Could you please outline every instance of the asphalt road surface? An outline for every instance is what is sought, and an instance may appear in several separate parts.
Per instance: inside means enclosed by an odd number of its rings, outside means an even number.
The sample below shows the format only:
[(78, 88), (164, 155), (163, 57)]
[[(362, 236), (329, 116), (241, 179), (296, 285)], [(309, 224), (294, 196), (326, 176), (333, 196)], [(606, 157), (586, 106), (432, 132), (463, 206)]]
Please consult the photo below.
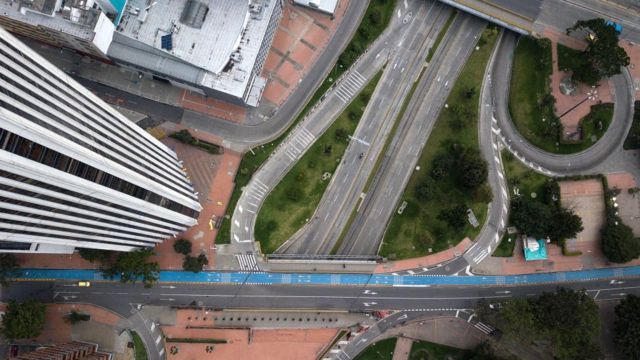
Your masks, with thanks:
[(138, 304), (172, 306), (193, 304), (197, 306), (219, 309), (237, 309), (241, 308), (339, 310), (363, 311), (380, 310), (445, 309), (472, 309), (480, 299), (496, 302), (513, 297), (528, 297), (555, 290), (559, 286), (586, 290), (598, 300), (617, 299), (629, 294), (640, 294), (640, 278), (622, 278), (558, 284), (552, 283), (544, 284), (509, 286), (441, 286), (419, 287), (377, 286), (271, 285), (216, 285), (183, 283), (171, 284), (161, 283), (148, 289), (139, 284), (103, 283), (94, 283), (88, 288), (81, 288), (67, 282), (16, 282), (2, 292), (2, 301), (33, 299), (45, 302), (74, 303), (88, 303), (105, 307), (127, 318), (131, 315)]
[(499, 131), (499, 135), (510, 150), (528, 165), (542, 172), (552, 175), (568, 175), (589, 173), (596, 167), (607, 160), (612, 154), (622, 151), (622, 144), (631, 125), (633, 114), (633, 82), (627, 68), (623, 69), (622, 74), (613, 77), (612, 82), (615, 99), (613, 119), (605, 135), (595, 144), (586, 150), (579, 153), (567, 155), (559, 155), (546, 152), (534, 146), (521, 136), (512, 121), (510, 115), (508, 105), (510, 80), (513, 54), (517, 43), (517, 35), (508, 31), (504, 36), (496, 61), (493, 73), (494, 84), (493, 89)]
[(378, 172), (377, 172), (363, 204), (337, 253), (354, 255), (376, 254), (390, 218), (396, 210), (399, 200), (420, 156), (422, 149), (426, 143), (435, 122), (453, 85), (486, 25), (484, 20), (465, 14), (460, 14), (453, 23), (440, 49), (427, 69), (425, 76), (414, 96), (415, 101), (410, 104)]
[[(409, 36), (414, 36), (425, 23), (414, 21), (404, 25), (402, 19), (395, 16), (392, 24), (358, 61), (336, 83), (333, 88), (302, 122), (297, 125), (274, 153), (253, 176), (251, 180), (244, 189), (234, 211), (231, 221), (231, 242), (240, 251), (251, 252), (253, 248), (255, 220), (265, 198), (311, 145), (315, 142), (342, 112), (359, 92), (387, 62), (396, 43)], [(418, 9), (426, 9), (435, 5), (431, 2), (413, 0), (407, 9), (402, 9), (401, 14), (418, 13)], [(375, 95), (370, 102), (370, 106), (380, 106), (383, 98)], [(398, 70), (393, 76), (402, 77), (402, 73)], [(383, 84), (390, 76), (384, 75)], [(352, 142), (355, 147), (362, 142)]]
[(392, 44), (394, 52), (376, 89), (343, 156), (342, 161), (335, 172), (312, 218), (306, 226), (298, 232), (281, 247), (281, 251), (293, 254), (329, 254), (337, 241), (348, 220), (349, 216), (358, 204), (360, 197), (370, 175), (374, 168), (388, 138), (405, 101), (424, 66), (424, 61), (436, 38), (452, 11), (450, 7), (434, 2), (423, 2), (417, 13), (413, 13), (413, 19), (405, 32), (404, 36)]

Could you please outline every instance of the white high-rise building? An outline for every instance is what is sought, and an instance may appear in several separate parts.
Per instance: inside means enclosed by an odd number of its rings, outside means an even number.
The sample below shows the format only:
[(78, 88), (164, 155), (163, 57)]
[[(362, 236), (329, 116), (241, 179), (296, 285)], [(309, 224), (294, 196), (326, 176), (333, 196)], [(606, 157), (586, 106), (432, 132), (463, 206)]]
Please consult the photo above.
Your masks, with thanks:
[(0, 251), (70, 253), (77, 247), (126, 251), (152, 246), (195, 224), (201, 206), (176, 154), (4, 30), (0, 28)]

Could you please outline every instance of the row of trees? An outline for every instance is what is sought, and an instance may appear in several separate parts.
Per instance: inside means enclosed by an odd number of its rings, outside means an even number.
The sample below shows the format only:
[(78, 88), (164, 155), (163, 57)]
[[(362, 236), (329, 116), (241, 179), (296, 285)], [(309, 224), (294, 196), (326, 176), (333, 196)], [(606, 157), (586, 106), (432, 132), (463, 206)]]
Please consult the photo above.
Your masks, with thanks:
[(503, 334), (512, 340), (525, 346), (547, 344), (555, 359), (599, 359), (601, 355), (598, 343), (598, 339), (600, 332), (600, 320), (597, 306), (594, 300), (584, 292), (559, 287), (555, 293), (544, 293), (538, 297), (509, 299), (503, 302), (499, 310), (491, 309), (488, 303), (482, 302), (478, 305), (477, 313), (481, 320), (491, 324), (502, 330)]
[(153, 248), (146, 248), (131, 252), (120, 252), (118, 253), (104, 250), (90, 249), (81, 249), (79, 253), (84, 259), (93, 263), (98, 262), (104, 277), (113, 278), (120, 276), (120, 281), (124, 283), (135, 283), (138, 279), (142, 281), (145, 287), (150, 287), (158, 280), (159, 274), (159, 264), (154, 261), (150, 261), (150, 257), (154, 255)]

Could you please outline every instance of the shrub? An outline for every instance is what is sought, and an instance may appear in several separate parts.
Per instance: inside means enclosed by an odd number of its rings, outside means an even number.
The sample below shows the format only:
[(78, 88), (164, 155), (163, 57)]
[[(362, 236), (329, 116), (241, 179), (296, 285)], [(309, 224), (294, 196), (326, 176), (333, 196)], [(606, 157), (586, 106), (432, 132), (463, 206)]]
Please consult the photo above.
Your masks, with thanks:
[(188, 255), (184, 257), (183, 266), (184, 271), (190, 271), (196, 273), (202, 271), (203, 267), (208, 264), (208, 260), (205, 254), (201, 254), (197, 257), (193, 257)]
[(174, 243), (173, 247), (175, 252), (180, 254), (187, 255), (191, 253), (192, 249), (192, 244), (189, 240), (185, 239), (179, 239)]

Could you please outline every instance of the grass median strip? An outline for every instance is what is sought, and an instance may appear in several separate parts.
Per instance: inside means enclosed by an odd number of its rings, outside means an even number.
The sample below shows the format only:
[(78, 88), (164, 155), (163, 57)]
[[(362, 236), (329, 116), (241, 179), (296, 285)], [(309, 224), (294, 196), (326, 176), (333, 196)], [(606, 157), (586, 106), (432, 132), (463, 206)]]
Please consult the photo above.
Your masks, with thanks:
[[(378, 36), (386, 29), (393, 14), (395, 2), (384, 0), (371, 0), (362, 21), (353, 38), (340, 56), (336, 64), (324, 81), (315, 92), (289, 129), (293, 128), (296, 124), (304, 118), (310, 109), (314, 106), (330, 87), (337, 78), (352, 65), (355, 61)], [(248, 184), (254, 172), (267, 160), (269, 156), (286, 137), (290, 129), (272, 142), (256, 147), (244, 155), (234, 180), (235, 186), (223, 220), (217, 234), (215, 244), (230, 244), (231, 217), (242, 192), (242, 188)]]
[(256, 238), (261, 244), (263, 253), (272, 253), (308, 221), (315, 210), (332, 176), (339, 164), (349, 143), (349, 136), (353, 134), (372, 94), (381, 76), (381, 70), (353, 100), (344, 111), (325, 132), (298, 161), (273, 190), (265, 200), (256, 220)]
[(484, 184), (471, 191), (460, 185), (459, 178), (463, 175), (456, 169), (458, 160), (448, 154), (458, 153), (471, 154), (476, 160), (479, 147), (477, 125), (479, 91), (487, 62), (494, 46), (499, 31), (491, 26), (484, 31), (478, 44), (479, 50), (473, 52), (455, 84), (447, 101), (448, 107), (441, 112), (417, 163), (419, 169), (413, 173), (401, 198), (407, 204), (402, 214), (394, 213), (388, 228), (379, 254), (389, 258), (399, 259), (420, 256), (443, 250), (454, 245), (466, 236), (473, 237), (479, 232), (480, 228), (473, 228), (467, 221), (466, 209), (471, 207), (480, 225), (484, 220), (491, 195), (488, 185)]
[(135, 360), (147, 360), (148, 358), (146, 350), (144, 343), (139, 335), (134, 331), (130, 331), (131, 336), (134, 344), (135, 358)]

